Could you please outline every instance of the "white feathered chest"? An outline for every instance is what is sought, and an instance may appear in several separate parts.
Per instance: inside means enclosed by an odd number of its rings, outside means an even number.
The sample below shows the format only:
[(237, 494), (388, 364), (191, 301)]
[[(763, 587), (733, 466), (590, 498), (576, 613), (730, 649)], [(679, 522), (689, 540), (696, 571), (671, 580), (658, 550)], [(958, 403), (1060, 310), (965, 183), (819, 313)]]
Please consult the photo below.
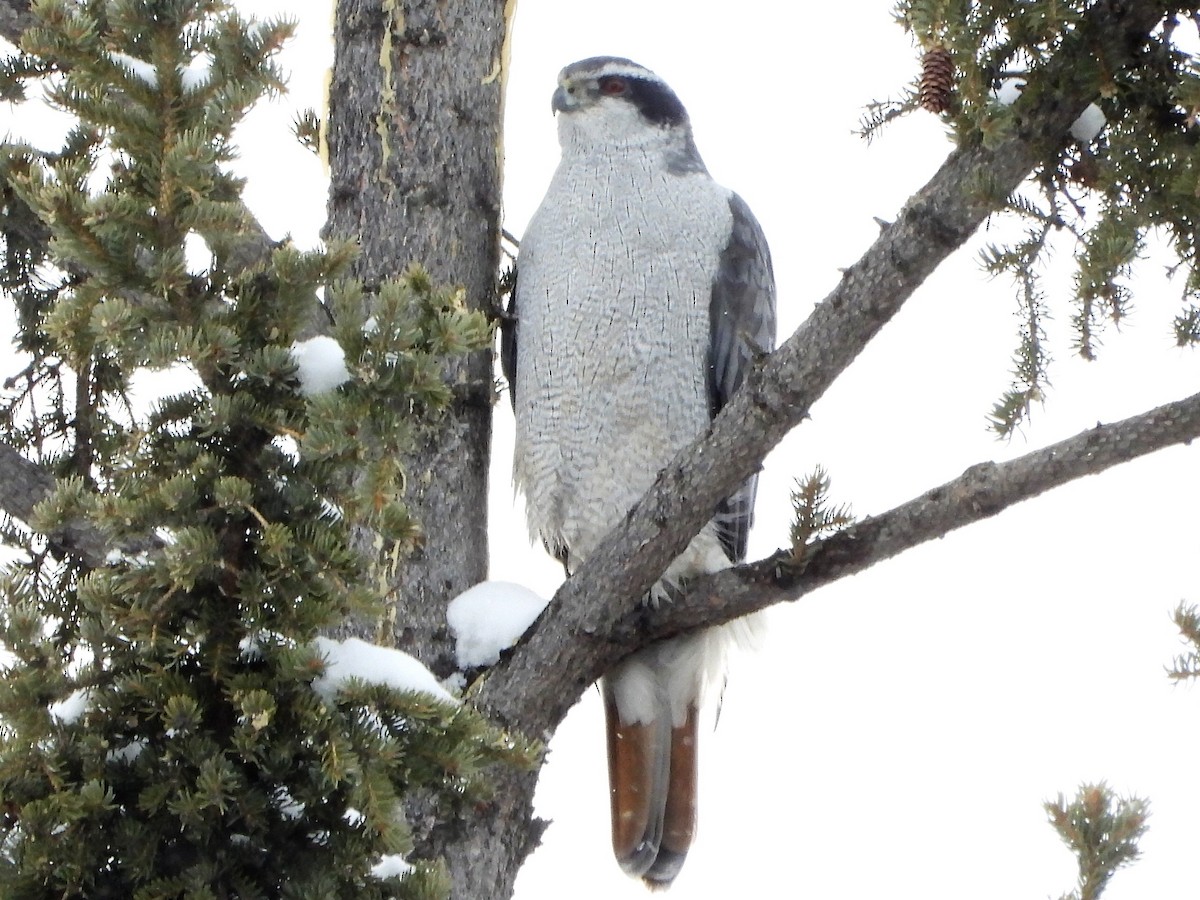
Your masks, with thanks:
[(676, 452), (701, 433), (711, 419), (706, 375), (713, 279), (731, 228), (730, 194), (704, 172), (672, 173), (655, 148), (633, 148), (618, 158), (590, 156), (586, 150), (566, 151), (546, 196), (522, 239), (517, 298), (519, 343), (515, 397), (517, 433), (514, 474), (527, 499), (530, 526), (554, 549), (569, 547), (572, 563), (580, 562), (644, 492)]

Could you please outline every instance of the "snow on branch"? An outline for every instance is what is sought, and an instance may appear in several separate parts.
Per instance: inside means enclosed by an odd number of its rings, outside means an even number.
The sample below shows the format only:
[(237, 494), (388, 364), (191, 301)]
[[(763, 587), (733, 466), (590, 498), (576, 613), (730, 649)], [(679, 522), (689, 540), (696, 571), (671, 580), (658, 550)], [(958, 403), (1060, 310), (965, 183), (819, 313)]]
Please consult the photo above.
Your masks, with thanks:
[(485, 581), (470, 588), (451, 600), (447, 607), (446, 621), (455, 639), (457, 665), (462, 670), (493, 665), (499, 660), (501, 653), (514, 645), (550, 602), (522, 585), (499, 581)]
[(346, 366), (344, 350), (333, 337), (319, 335), (293, 344), (290, 351), (296, 363), (301, 392), (306, 396), (314, 396), (333, 390), (352, 377)]
[(318, 637), (314, 644), (325, 660), (325, 672), (313, 682), (313, 689), (327, 700), (331, 700), (342, 687), (352, 680), (384, 685), (395, 690), (425, 693), (442, 702), (453, 704), (459, 703), (423, 664), (405, 652), (368, 643), (357, 638), (342, 640)]

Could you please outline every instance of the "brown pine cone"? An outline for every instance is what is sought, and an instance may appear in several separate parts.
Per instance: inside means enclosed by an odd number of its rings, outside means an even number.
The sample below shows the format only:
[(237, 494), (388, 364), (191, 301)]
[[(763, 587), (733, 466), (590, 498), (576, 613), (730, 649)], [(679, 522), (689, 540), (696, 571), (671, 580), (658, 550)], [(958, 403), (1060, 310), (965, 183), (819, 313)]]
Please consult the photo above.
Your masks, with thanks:
[(920, 103), (923, 108), (935, 114), (941, 113), (949, 107), (954, 85), (954, 65), (950, 52), (944, 47), (938, 46), (925, 52), (922, 62), (922, 74), (920, 84)]

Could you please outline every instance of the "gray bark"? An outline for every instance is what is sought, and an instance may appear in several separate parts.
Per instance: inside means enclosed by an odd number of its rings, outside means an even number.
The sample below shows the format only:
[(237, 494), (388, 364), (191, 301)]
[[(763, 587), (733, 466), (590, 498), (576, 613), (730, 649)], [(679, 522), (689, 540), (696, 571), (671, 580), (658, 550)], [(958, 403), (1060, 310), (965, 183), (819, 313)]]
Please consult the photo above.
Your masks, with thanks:
[[(386, 6), (379, 0), (339, 0), (335, 17), (335, 60), (328, 115), (328, 139), (331, 176), (327, 236), (357, 241), (361, 251), (355, 273), (369, 284), (400, 274), (411, 262), (423, 265), (438, 283), (464, 285), (471, 308), (493, 308), (499, 262), (501, 65), (506, 26), (503, 0), (454, 0), (438, 3), (409, 0)], [(421, 446), (406, 462), (409, 506), (425, 533), (421, 552), (401, 562), (392, 581), (400, 610), (386, 639), (417, 656), (441, 676), (454, 670), (452, 651), (443, 613), (447, 600), (487, 576), (487, 463), (490, 447), (492, 366), (489, 352), (448, 366), (447, 378), (460, 387), (456, 404), (422, 435)]]
[[(357, 241), (361, 252), (355, 273), (369, 284), (401, 273), (411, 262), (423, 265), (438, 283), (464, 285), (471, 308), (489, 310), (494, 306), (499, 265), (501, 125), (506, 4), (501, 0), (401, 1), (392, 10), (377, 0), (340, 0), (335, 17), (335, 60), (328, 115), (328, 146), (331, 165), (328, 237)], [(440, 421), (426, 430), (419, 450), (405, 460), (409, 505), (424, 530), (424, 546), (417, 556), (400, 561), (392, 581), (398, 608), (382, 639), (414, 654), (441, 676), (454, 671), (453, 649), (445, 624), (445, 603), (459, 592), (487, 577), (487, 480), (491, 422), (492, 354), (478, 353), (447, 371), (459, 399)], [(508, 897), (519, 867), (536, 843), (539, 831), (531, 816), (536, 772), (498, 771), (495, 798), (484, 815), (438, 823), (418, 809), (409, 810), (422, 854), (442, 855), (449, 865), (455, 898)], [(353, 629), (375, 631), (370, 622)]]
[(33, 19), (30, 9), (30, 0), (0, 0), (0, 36), (15, 44), (19, 41), (20, 34), (32, 24)]
[[(28, 459), (6, 444), (0, 443), (0, 511), (22, 521), (29, 521), (36, 504), (47, 498), (55, 487), (55, 478), (40, 465)], [(102, 535), (86, 522), (72, 522), (46, 536), (56, 553), (73, 555), (90, 567), (101, 566), (110, 548)]]

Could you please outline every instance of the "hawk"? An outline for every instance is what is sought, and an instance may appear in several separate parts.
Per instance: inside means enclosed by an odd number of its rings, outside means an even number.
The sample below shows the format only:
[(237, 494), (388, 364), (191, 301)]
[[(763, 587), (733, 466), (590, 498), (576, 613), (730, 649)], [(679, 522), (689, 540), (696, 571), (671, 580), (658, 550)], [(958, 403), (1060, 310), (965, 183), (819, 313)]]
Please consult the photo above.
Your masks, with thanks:
[[(553, 97), (562, 159), (520, 243), (517, 284), (502, 340), (502, 363), (510, 386), (516, 422), (514, 480), (526, 497), (529, 529), (572, 573), (614, 528), (677, 453), (700, 435), (735, 392), (756, 356), (775, 347), (775, 291), (770, 256), (762, 230), (742, 198), (712, 180), (697, 150), (686, 110), (672, 89), (651, 71), (625, 58), (596, 56), (563, 68)], [(724, 645), (732, 629), (726, 626), (661, 641), (629, 656), (603, 678), (614, 852), (623, 870), (654, 887), (668, 886), (680, 870), (695, 829), (698, 709), (704, 685), (721, 672)], [(657, 603), (691, 577), (714, 572), (744, 559), (756, 488), (754, 476), (716, 508), (712, 519), (670, 566), (649, 595)]]

